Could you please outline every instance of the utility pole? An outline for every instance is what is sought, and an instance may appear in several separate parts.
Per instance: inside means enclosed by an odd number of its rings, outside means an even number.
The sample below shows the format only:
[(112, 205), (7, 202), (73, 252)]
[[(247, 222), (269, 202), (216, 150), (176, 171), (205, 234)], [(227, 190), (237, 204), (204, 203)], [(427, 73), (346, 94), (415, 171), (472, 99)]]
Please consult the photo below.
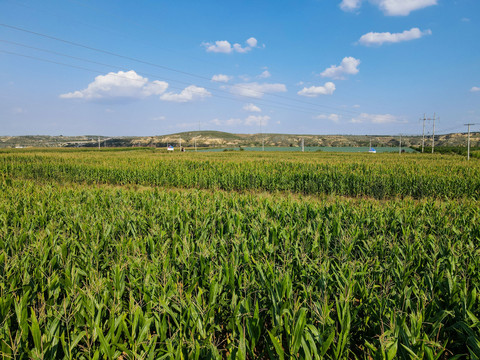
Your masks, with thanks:
[(427, 119), (426, 120), (426, 115), (424, 112), (423, 123), (422, 140), (422, 153), (424, 153), (425, 136), (425, 122)]
[(100, 137), (98, 137), (98, 149), (100, 150), (101, 143), (100, 142)]
[(433, 128), (432, 145), (432, 154), (434, 153), (435, 141), (435, 121), (436, 115), (434, 112), (433, 123)]
[(196, 141), (196, 137), (195, 136), (194, 141), (195, 153), (197, 150)]
[(402, 144), (402, 135), (400, 134), (399, 149), (399, 154), (401, 154)]
[(434, 153), (435, 141), (435, 120), (439, 120), (439, 118), (436, 118), (436, 114), (435, 112), (433, 118), (426, 118), (426, 115), (424, 114), (423, 120), (422, 142), (422, 153), (424, 152), (425, 142), (425, 121), (433, 121), (433, 126), (432, 145), (432, 154)]
[(302, 152), (304, 152), (304, 139), (303, 137), (301, 142), (302, 148)]
[(264, 141), (263, 130), (262, 123), (263, 123), (262, 119), (260, 119), (260, 123), (262, 142), (262, 151), (264, 151)]
[(468, 134), (467, 151), (467, 160), (471, 159), (470, 158), (470, 126), (472, 125), (476, 125), (473, 123), (469, 123), (467, 124), (463, 124), (468, 127)]

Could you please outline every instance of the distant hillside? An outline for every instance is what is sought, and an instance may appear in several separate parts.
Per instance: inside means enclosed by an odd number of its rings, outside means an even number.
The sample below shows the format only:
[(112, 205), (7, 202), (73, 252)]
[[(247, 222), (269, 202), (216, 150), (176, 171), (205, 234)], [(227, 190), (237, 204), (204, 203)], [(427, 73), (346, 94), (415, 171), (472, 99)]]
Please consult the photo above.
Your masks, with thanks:
[[(0, 137), (0, 147), (97, 147), (100, 138), (101, 147), (166, 147), (167, 145), (180, 146), (180, 142), (183, 147), (193, 147), (196, 143), (196, 147), (240, 147), (261, 146), (263, 139), (265, 146), (284, 146), (299, 147), (303, 138), (305, 146), (352, 147), (369, 146), (370, 140), (373, 147), (386, 146), (397, 147), (399, 142), (398, 136), (336, 135), (312, 135), (290, 134), (235, 134), (217, 131), (192, 131), (158, 136), (136, 137), (110, 137), (89, 135), (81, 136), (28, 136)], [(466, 146), (467, 140), (467, 133), (455, 133), (453, 134), (439, 135), (435, 137), (435, 146)], [(421, 146), (422, 136), (408, 136), (402, 138), (402, 145), (407, 146)], [(471, 147), (480, 147), (480, 132), (471, 133)], [(431, 138), (426, 139), (426, 145), (431, 145)]]

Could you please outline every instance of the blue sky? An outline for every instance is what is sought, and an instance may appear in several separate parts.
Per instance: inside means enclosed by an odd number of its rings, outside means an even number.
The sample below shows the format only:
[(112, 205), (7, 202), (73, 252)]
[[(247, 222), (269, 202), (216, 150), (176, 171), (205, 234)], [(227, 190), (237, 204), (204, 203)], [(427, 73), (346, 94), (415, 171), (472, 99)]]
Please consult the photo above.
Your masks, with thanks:
[[(241, 133), (378, 134), (421, 134), (423, 114), (440, 116), (436, 126), (438, 132), (465, 131), (464, 122), (480, 123), (480, 0), (413, 0), (181, 1), (140, 1), (66, 0), (60, 1), (0, 0), (0, 135), (68, 135), (97, 134), (110, 136), (129, 135), (155, 135), (194, 130), (217, 130)], [(427, 123), (427, 132), (431, 132), (431, 123)]]

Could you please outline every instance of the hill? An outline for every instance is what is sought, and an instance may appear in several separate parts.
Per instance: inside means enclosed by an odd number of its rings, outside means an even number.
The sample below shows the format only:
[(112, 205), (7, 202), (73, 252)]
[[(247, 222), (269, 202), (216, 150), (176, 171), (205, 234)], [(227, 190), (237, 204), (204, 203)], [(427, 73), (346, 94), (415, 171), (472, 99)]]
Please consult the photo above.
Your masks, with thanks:
[[(398, 146), (399, 136), (371, 135), (322, 135), (300, 134), (238, 134), (216, 131), (191, 131), (165, 135), (136, 137), (111, 137), (91, 135), (77, 136), (0, 136), (0, 147), (6, 148), (19, 147), (97, 147), (100, 140), (101, 147), (164, 147), (168, 145), (188, 147), (216, 147), (238, 147), (261, 146), (263, 141), (266, 146), (284, 146), (299, 147), (303, 138), (305, 146), (352, 147), (369, 146), (371, 140), (373, 146), (377, 147), (381, 146), (392, 147)], [(451, 134), (439, 135), (435, 136), (435, 145), (452, 147), (467, 146), (467, 133), (453, 133)], [(421, 146), (422, 136), (406, 136), (401, 139), (404, 146)], [(471, 133), (471, 141), (472, 147), (480, 146), (480, 132)], [(431, 144), (431, 137), (425, 141), (426, 146)]]

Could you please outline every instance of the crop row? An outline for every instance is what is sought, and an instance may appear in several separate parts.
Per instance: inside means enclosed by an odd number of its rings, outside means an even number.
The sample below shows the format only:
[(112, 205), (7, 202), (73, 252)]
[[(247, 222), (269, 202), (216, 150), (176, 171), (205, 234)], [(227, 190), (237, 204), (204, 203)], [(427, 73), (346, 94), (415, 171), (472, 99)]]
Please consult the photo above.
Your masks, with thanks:
[(281, 155), (275, 154), (247, 156), (240, 154), (160, 154), (150, 151), (120, 152), (90, 152), (79, 153), (66, 152), (54, 153), (6, 153), (0, 159), (0, 171), (7, 176), (33, 179), (88, 183), (119, 184), (136, 184), (186, 188), (293, 192), (304, 194), (333, 194), (349, 196), (368, 196), (380, 199), (408, 196), (419, 199), (427, 197), (444, 198), (462, 198), (467, 197), (476, 199), (480, 198), (480, 164), (476, 161), (467, 162), (459, 157), (451, 156), (446, 159), (422, 157), (418, 155), (378, 154), (373, 159), (371, 154), (313, 154)]
[(435, 358), (461, 355), (473, 358), (480, 356), (480, 248), (480, 211), (475, 201), (464, 200), (442, 201), (329, 199), (317, 200), (306, 198), (188, 190), (130, 189), (7, 179), (0, 184), (0, 348), (4, 357), (17, 359), (44, 358), (97, 359), (158, 358), (317, 358)]

